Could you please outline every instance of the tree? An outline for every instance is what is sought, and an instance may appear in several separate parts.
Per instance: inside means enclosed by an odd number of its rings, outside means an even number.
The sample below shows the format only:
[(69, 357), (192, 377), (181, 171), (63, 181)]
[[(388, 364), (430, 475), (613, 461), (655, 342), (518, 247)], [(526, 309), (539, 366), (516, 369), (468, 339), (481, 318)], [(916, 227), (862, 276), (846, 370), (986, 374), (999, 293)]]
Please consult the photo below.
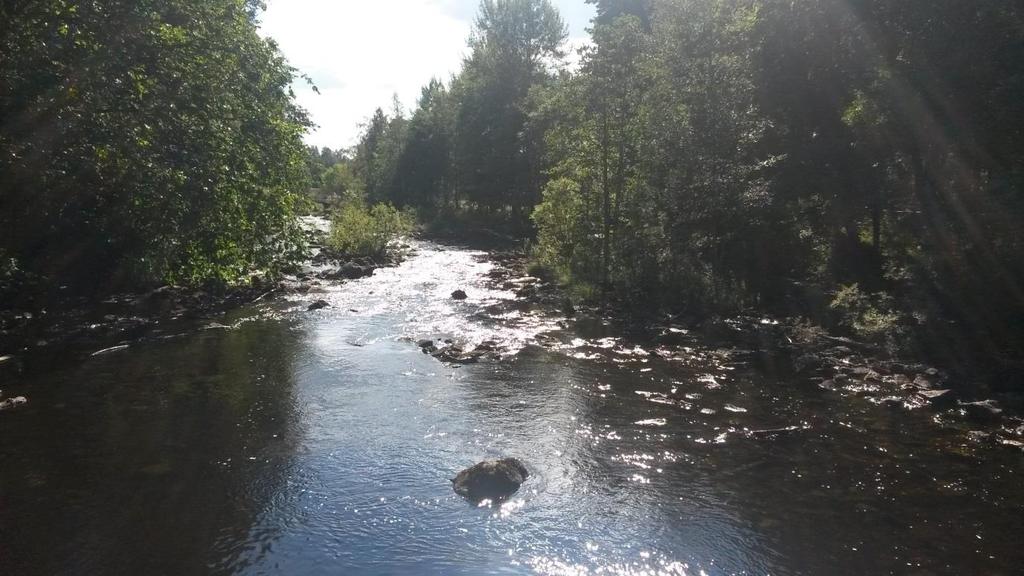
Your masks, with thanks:
[(174, 0), (158, 3), (117, 1), (82, 3), (48, 1), (4, 3), (0, 9), (0, 169), (0, 249), (18, 260), (20, 266), (53, 282), (102, 291), (143, 282), (230, 282), (253, 270), (273, 268), (300, 246), (300, 231), (294, 217), (307, 176), (302, 136), (310, 124), (288, 89), (295, 76), (273, 43), (257, 34), (258, 2), (238, 0)]
[(454, 183), (452, 179), (452, 150), (453, 128), (452, 99), (444, 84), (437, 80), (432, 80), (422, 91), (417, 108), (409, 122), (405, 145), (397, 167), (401, 189), (395, 200), (402, 204), (413, 206), (427, 214), (436, 214), (441, 211), (454, 209)]
[(369, 122), (356, 149), (355, 168), (357, 173), (364, 182), (364, 188), (367, 196), (374, 199), (383, 198), (386, 178), (382, 157), (386, 131), (388, 130), (389, 122), (382, 109), (377, 108)]
[(470, 44), (472, 52), (452, 90), (456, 102), (455, 119), (455, 155), (459, 190), (476, 206), (492, 213), (507, 211), (518, 220), (523, 220), (538, 198), (540, 185), (539, 141), (524, 130), (527, 124), (530, 88), (549, 80), (548, 63), (561, 57), (561, 46), (567, 33), (560, 16), (548, 0), (483, 0)]
[[(558, 213), (563, 211), (575, 214), (577, 234), (573, 244), (590, 244), (593, 239), (600, 239), (599, 244), (579, 254), (599, 254), (600, 264), (585, 256), (581, 260), (563, 262), (569, 269), (608, 290), (611, 286), (613, 267), (625, 271), (632, 267), (614, 265), (619, 256), (632, 261), (646, 251), (633, 249), (643, 243), (643, 223), (630, 218), (640, 205), (639, 197), (627, 198), (636, 181), (637, 155), (644, 124), (636, 113), (646, 97), (645, 76), (642, 66), (648, 42), (638, 17), (621, 16), (606, 24), (596, 24), (593, 33), (595, 46), (585, 52), (580, 77), (560, 82), (550, 102), (555, 117), (548, 140), (553, 167), (550, 174), (555, 177), (545, 189), (545, 199), (534, 218), (541, 229), (541, 244), (549, 240), (544, 229), (547, 223), (567, 217)], [(585, 197), (576, 202), (566, 202), (570, 189)], [(600, 222), (596, 230), (587, 222)], [(555, 253), (568, 254), (573, 252), (555, 249)]]

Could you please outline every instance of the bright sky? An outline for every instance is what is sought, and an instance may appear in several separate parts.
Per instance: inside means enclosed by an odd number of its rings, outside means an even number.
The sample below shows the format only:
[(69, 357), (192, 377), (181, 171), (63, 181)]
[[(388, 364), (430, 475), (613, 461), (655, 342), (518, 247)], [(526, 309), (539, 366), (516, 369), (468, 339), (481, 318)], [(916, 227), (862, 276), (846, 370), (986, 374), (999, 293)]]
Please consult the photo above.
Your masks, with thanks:
[[(393, 94), (397, 94), (406, 109), (414, 107), (421, 87), (434, 77), (448, 80), (459, 68), (468, 50), (466, 45), (479, 0), (268, 0), (268, 11), (262, 16), (263, 32), (276, 40), (291, 64), (312, 78), (320, 92), (319, 96), (304, 83), (295, 85), (298, 100), (319, 127), (306, 138), (309, 144), (341, 149), (353, 145), (366, 121), (378, 106), (390, 112)], [(593, 8), (582, 0), (553, 0), (570, 29), (570, 43), (574, 46), (585, 43)]]

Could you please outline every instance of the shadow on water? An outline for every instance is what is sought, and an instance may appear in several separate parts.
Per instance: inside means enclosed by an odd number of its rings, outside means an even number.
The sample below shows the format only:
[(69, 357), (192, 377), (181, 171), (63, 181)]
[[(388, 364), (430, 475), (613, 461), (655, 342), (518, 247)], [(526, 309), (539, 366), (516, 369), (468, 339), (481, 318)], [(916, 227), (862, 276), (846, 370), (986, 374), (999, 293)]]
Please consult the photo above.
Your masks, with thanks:
[(301, 428), (296, 416), (292, 378), (296, 339), (285, 323), (256, 321), (232, 331), (218, 330), (142, 344), (128, 352), (95, 357), (73, 367), (26, 378), (33, 400), (27, 409), (0, 418), (0, 564), (5, 574), (97, 574), (101, 573), (194, 574), (220, 567), (230, 572), (254, 552), (250, 549), (271, 541), (275, 534), (251, 534), (251, 528), (274, 503), (289, 477), (290, 463)]

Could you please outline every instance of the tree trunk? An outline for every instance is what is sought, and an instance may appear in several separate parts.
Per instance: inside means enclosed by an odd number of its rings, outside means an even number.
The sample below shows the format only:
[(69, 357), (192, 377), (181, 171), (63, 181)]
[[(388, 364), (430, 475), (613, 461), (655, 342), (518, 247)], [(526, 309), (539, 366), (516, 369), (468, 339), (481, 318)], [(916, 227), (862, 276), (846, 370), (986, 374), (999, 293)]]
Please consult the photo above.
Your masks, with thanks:
[(882, 192), (880, 187), (876, 189), (872, 209), (872, 244), (879, 257), (881, 257), (881, 230), (882, 208)]
[(602, 182), (603, 221), (602, 268), (602, 292), (606, 297), (609, 288), (610, 264), (611, 206), (609, 184), (609, 127), (607, 103), (607, 98), (602, 96), (602, 140), (601, 144)]

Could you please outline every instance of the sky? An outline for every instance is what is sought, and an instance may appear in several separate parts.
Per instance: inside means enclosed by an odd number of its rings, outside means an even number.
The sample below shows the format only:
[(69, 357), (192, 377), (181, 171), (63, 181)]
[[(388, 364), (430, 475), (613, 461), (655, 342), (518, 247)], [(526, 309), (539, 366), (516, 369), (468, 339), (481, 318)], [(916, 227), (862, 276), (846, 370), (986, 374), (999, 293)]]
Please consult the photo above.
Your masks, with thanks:
[[(320, 93), (316, 93), (304, 82), (296, 82), (294, 87), (299, 104), (308, 111), (318, 127), (307, 136), (307, 143), (321, 147), (346, 148), (355, 144), (363, 125), (378, 106), (390, 112), (395, 94), (407, 111), (414, 107), (422, 86), (432, 78), (448, 79), (460, 69), (463, 58), (468, 53), (467, 42), (479, 0), (269, 0), (267, 12), (261, 18), (263, 34), (274, 39), (291, 64), (310, 77)], [(569, 28), (569, 41), (572, 46), (584, 45), (588, 36), (586, 30), (593, 15), (593, 7), (582, 0), (553, 0)]]

